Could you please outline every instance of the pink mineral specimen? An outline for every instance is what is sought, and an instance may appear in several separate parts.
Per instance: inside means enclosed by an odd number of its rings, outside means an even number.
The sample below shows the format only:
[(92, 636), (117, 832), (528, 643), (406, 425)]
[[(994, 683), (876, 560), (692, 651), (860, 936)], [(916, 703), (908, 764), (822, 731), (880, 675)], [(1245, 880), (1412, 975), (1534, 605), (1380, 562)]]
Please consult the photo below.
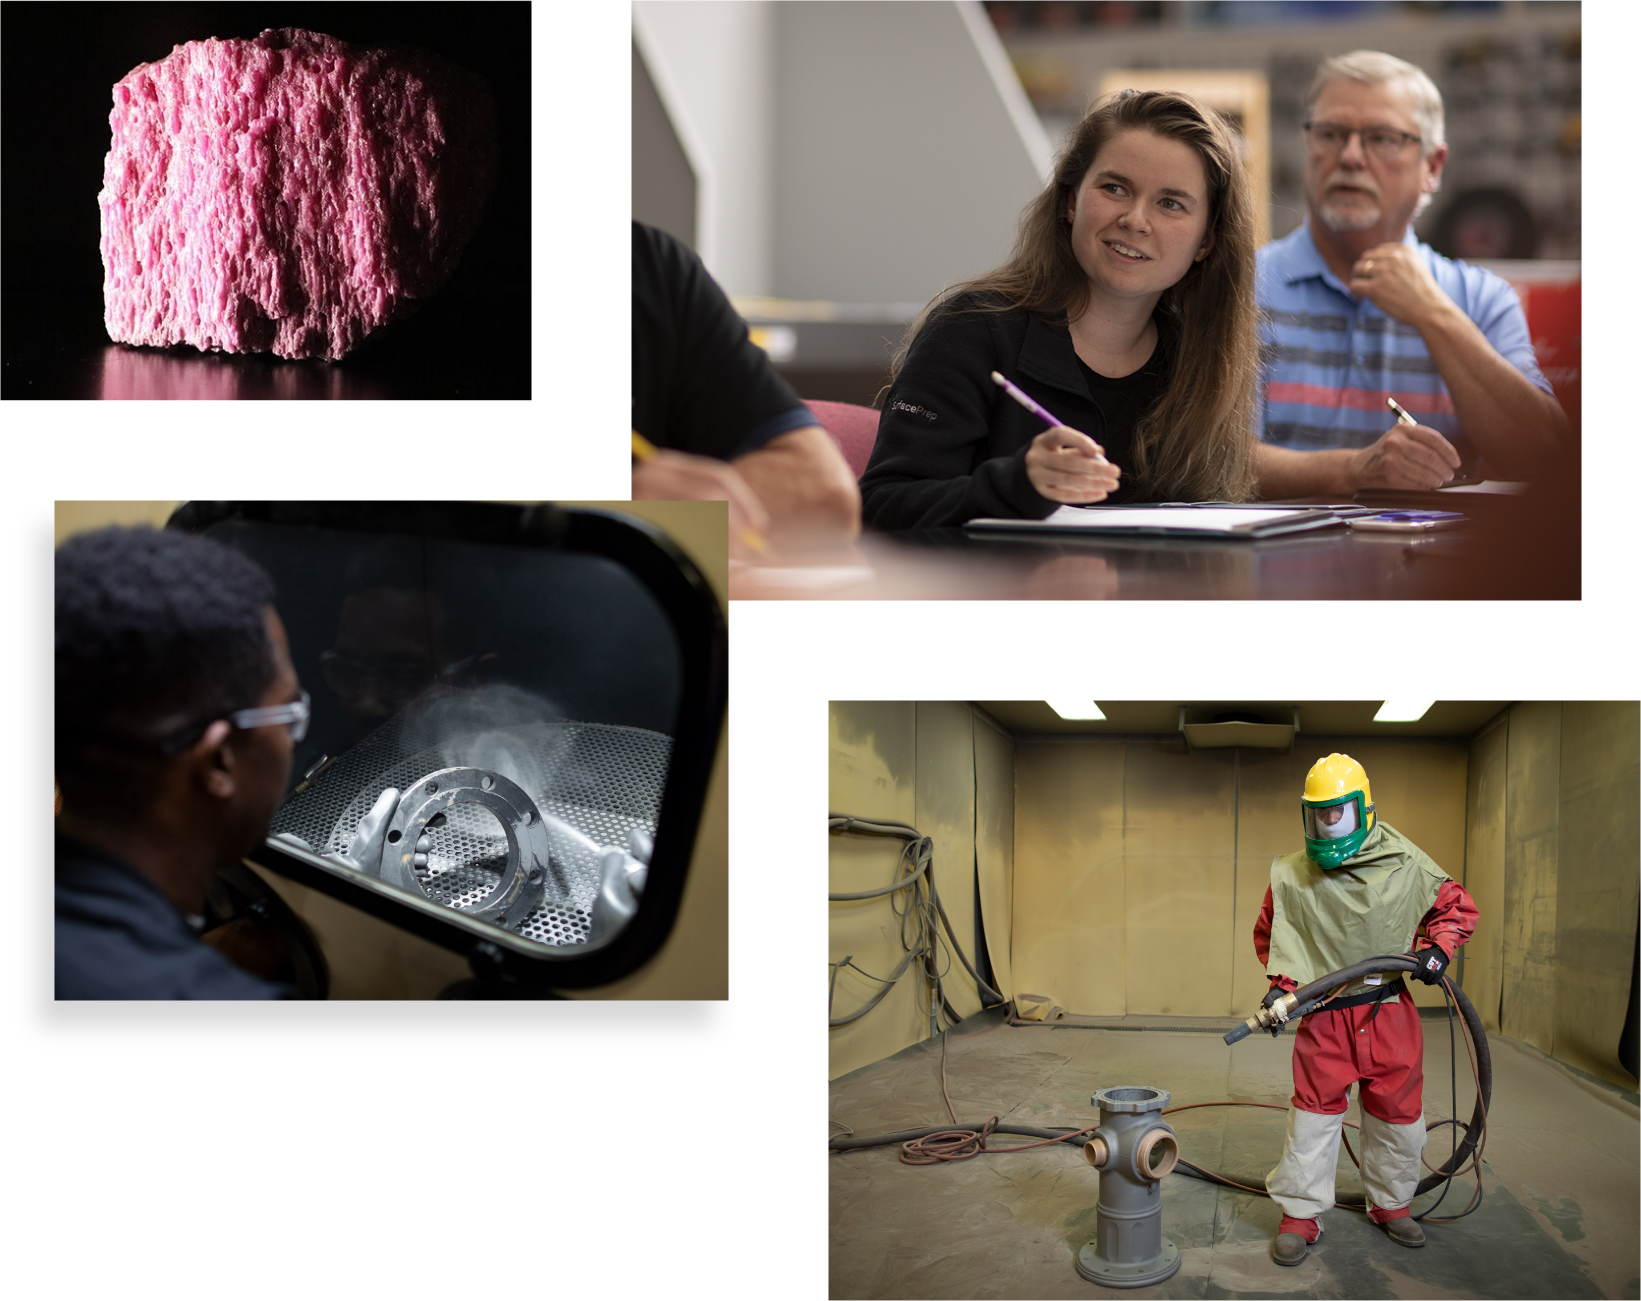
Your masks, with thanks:
[(245, 40), (205, 40), (179, 45), (163, 60), (137, 67), (113, 88), (112, 139), (100, 195), (106, 328), (116, 342), (240, 352), (270, 351), (287, 358), (341, 358), (376, 330), (443, 285), (481, 218), (496, 172), (495, 119), (488, 84), (462, 69), (415, 51), (353, 48), (330, 36), (286, 28)]

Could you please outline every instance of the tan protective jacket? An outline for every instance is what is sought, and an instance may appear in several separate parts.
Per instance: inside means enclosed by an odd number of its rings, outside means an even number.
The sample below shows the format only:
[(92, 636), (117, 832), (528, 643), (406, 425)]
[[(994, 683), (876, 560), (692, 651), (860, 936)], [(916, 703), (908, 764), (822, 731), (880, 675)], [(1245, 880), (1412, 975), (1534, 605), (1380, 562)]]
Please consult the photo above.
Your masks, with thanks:
[[(1336, 869), (1323, 870), (1302, 851), (1275, 859), (1271, 865), (1272, 924), (1267, 972), (1291, 977), (1301, 985), (1368, 957), (1407, 953), (1447, 874), (1419, 848), (1384, 821), (1378, 819), (1359, 852)], [(1340, 991), (1345, 997), (1380, 986), (1358, 979)]]

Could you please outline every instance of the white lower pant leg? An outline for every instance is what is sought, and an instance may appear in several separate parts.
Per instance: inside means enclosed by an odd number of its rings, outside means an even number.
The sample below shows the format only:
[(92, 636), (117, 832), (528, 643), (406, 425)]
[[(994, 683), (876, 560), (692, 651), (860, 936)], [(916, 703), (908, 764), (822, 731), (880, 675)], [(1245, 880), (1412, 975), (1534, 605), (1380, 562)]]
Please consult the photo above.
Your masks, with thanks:
[(1409, 1124), (1393, 1124), (1376, 1118), (1363, 1110), (1361, 1125), (1361, 1174), (1363, 1185), (1372, 1206), (1385, 1210), (1405, 1208), (1411, 1202), (1421, 1174), (1421, 1158), (1427, 1139), (1427, 1130), (1423, 1118)]
[(1299, 1219), (1312, 1219), (1335, 1204), (1335, 1178), (1343, 1116), (1311, 1113), (1289, 1106), (1286, 1141), (1281, 1161), (1266, 1177), (1266, 1190), (1287, 1216)]

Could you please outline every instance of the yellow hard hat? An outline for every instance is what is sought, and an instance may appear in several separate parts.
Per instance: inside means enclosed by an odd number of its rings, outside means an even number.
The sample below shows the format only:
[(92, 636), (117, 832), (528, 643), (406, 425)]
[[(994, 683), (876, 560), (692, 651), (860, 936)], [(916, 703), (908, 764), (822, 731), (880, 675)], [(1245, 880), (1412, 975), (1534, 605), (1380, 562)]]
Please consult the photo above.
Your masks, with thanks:
[(1308, 855), (1323, 868), (1337, 867), (1360, 849), (1375, 821), (1374, 806), (1366, 770), (1349, 755), (1334, 753), (1314, 764), (1307, 774), (1302, 801), (1302, 819), (1305, 830)]

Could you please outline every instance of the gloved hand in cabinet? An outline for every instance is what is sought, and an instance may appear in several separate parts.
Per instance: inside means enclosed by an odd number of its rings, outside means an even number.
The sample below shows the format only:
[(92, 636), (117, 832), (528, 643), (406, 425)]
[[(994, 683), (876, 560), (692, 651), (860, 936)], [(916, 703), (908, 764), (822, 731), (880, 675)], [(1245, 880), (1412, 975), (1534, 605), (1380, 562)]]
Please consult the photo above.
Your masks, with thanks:
[[(370, 809), (360, 820), (354, 836), (345, 852), (321, 856), (372, 876), (380, 877), (382, 859), (387, 829), (401, 797), (400, 789), (388, 787), (379, 796)], [(307, 841), (291, 833), (283, 833), (273, 838), (287, 841), (310, 852), (317, 852)]]
[(591, 913), (590, 940), (595, 942), (623, 928), (635, 913), (647, 881), (648, 862), (653, 850), (653, 842), (648, 833), (636, 828), (628, 832), (628, 851), (614, 846), (603, 848), (601, 859), (601, 885)]

